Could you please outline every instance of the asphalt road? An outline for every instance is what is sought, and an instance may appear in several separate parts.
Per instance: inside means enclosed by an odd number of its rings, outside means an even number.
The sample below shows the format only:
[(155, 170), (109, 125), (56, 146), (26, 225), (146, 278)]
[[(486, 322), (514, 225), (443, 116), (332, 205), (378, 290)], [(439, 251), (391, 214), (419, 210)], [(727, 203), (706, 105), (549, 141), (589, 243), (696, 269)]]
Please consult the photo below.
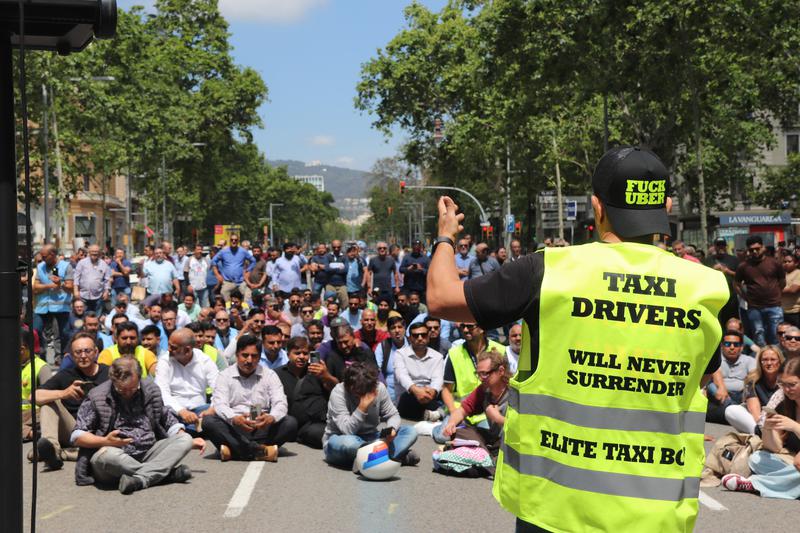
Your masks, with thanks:
[[(417, 467), (403, 467), (395, 480), (384, 482), (368, 482), (348, 471), (330, 467), (323, 462), (321, 452), (293, 443), (284, 447), (284, 454), (277, 463), (220, 463), (211, 444), (204, 457), (193, 451), (186, 461), (196, 476), (187, 484), (159, 486), (128, 496), (91, 487), (74, 486), (73, 463), (67, 463), (62, 471), (40, 472), (37, 531), (44, 533), (91, 532), (137, 533), (145, 531), (192, 532), (262, 531), (279, 532), (352, 532), (381, 531), (389, 533), (420, 532), (510, 532), (514, 530), (514, 518), (499, 507), (491, 495), (491, 482), (484, 479), (461, 479), (432, 473), (431, 452), (436, 448), (430, 437), (420, 437), (415, 448), (423, 460)], [(767, 500), (751, 494), (733, 493), (716, 488), (702, 490), (700, 511), (696, 531), (712, 533), (750, 532), (791, 532), (800, 530), (795, 517), (800, 508), (798, 501)], [(26, 516), (30, 506), (31, 464), (25, 462), (25, 502)], [(730, 428), (708, 424), (707, 433), (717, 437)], [(246, 487), (253, 487), (248, 501)]]

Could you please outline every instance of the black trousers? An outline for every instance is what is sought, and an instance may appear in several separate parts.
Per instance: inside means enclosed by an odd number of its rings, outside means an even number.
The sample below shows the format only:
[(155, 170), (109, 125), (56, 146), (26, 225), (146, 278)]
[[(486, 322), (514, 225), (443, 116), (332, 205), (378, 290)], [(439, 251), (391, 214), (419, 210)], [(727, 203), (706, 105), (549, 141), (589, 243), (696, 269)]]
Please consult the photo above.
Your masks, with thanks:
[(548, 533), (548, 530), (543, 529), (533, 524), (524, 521), (517, 517), (516, 524), (516, 533)]
[(424, 410), (436, 410), (441, 406), (441, 402), (438, 398), (439, 396), (426, 404), (420, 404), (416, 397), (411, 392), (403, 392), (398, 400), (397, 408), (401, 417), (411, 420), (422, 420), (424, 415)]
[(325, 430), (326, 424), (322, 422), (307, 422), (298, 429), (297, 436), (297, 441), (307, 446), (318, 449), (322, 449), (322, 440)]
[(268, 426), (250, 433), (244, 431), (216, 415), (211, 415), (203, 418), (203, 435), (219, 449), (222, 444), (229, 446), (233, 458), (244, 460), (253, 460), (256, 454), (260, 452), (262, 445), (274, 445), (281, 446), (286, 442), (295, 440), (297, 433), (297, 420), (288, 415), (279, 421)]

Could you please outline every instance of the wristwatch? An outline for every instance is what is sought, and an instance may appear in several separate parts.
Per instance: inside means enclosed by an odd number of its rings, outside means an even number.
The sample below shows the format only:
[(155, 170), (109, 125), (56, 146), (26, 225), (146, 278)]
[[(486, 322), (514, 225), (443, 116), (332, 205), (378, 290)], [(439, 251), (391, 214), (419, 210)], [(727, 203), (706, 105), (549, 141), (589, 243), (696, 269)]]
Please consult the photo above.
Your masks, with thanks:
[(456, 249), (455, 242), (451, 238), (444, 236), (438, 236), (434, 242), (433, 246), (431, 250), (431, 257), (435, 254), (437, 247), (441, 244), (445, 243), (451, 246), (455, 253)]

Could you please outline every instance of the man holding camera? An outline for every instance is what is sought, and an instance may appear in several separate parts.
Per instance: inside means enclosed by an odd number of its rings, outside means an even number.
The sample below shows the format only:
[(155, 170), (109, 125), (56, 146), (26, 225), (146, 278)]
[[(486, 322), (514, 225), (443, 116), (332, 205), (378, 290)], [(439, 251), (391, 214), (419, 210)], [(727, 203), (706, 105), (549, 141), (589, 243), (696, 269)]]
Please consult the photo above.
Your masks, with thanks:
[(63, 450), (70, 447), (70, 436), (75, 426), (75, 420), (80, 406), (89, 390), (108, 380), (108, 366), (97, 363), (98, 353), (94, 337), (89, 332), (78, 332), (73, 336), (70, 346), (70, 353), (75, 366), (60, 371), (48, 380), (36, 392), (36, 403), (40, 408), (41, 436), (37, 443), (39, 457), (52, 470), (61, 469), (64, 460), (76, 460), (78, 452)]
[(297, 422), (293, 417), (287, 416), (288, 410), (287, 400), (280, 379), (274, 371), (259, 364), (261, 357), (261, 343), (258, 337), (247, 334), (239, 337), (236, 342), (236, 363), (219, 374), (212, 399), (212, 407), (215, 414), (203, 417), (203, 430), (206, 437), (218, 448), (221, 461), (227, 461), (231, 459), (277, 461), (279, 447), (286, 442), (294, 440), (297, 433)]

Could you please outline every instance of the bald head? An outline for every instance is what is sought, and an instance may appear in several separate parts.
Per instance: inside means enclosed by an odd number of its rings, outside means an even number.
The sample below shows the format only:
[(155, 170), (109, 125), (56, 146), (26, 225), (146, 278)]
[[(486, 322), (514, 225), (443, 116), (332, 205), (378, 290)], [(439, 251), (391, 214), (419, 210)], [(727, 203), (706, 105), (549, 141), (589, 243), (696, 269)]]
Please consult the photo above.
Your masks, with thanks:
[(169, 337), (169, 342), (170, 346), (174, 345), (178, 347), (185, 346), (189, 346), (194, 347), (195, 343), (195, 339), (194, 332), (187, 328), (181, 328), (173, 332)]

